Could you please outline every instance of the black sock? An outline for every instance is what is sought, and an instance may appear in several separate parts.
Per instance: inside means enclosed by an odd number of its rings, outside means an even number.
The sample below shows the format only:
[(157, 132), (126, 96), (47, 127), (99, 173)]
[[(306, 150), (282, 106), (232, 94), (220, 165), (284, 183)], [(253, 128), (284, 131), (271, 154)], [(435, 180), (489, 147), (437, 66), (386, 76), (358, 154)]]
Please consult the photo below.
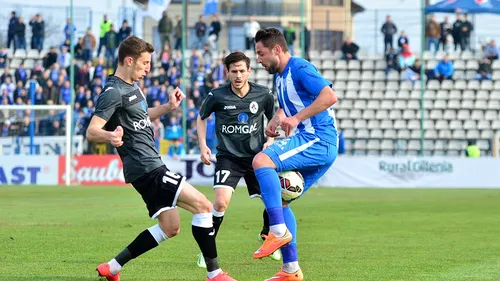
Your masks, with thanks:
[(129, 261), (158, 246), (158, 243), (152, 235), (147, 229), (141, 233), (120, 253), (115, 257), (116, 261), (122, 266), (126, 264)]
[(219, 229), (223, 221), (224, 217), (224, 216), (219, 217), (213, 216), (213, 226), (215, 230), (215, 232), (214, 236), (216, 237), (219, 231)]
[(263, 214), (263, 228), (261, 232), (261, 235), (268, 235), (270, 228), (269, 216), (266, 209), (264, 209)]
[(198, 226), (192, 225), (192, 232), (195, 239), (205, 259), (207, 266), (207, 272), (213, 271), (219, 269), (217, 258), (217, 252), (215, 240), (215, 230), (213, 227), (207, 228), (200, 227)]

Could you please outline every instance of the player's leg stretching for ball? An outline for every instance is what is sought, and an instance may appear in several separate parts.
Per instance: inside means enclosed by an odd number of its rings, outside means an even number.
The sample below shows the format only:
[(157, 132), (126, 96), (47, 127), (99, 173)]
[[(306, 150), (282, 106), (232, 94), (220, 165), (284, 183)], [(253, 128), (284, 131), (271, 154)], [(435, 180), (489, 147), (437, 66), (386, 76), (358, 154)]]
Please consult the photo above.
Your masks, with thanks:
[[(180, 230), (180, 218), (175, 204), (193, 213), (192, 224), (192, 233), (197, 243), (205, 258), (207, 271), (207, 281), (235, 281), (219, 268), (217, 251), (212, 220), (212, 204), (207, 198), (187, 182), (183, 181), (179, 187), (178, 197), (173, 203), (171, 207), (154, 206), (158, 202), (146, 201), (153, 219), (157, 218), (159, 223), (141, 232), (121, 253), (107, 263), (102, 264), (97, 267), (99, 275), (105, 277), (110, 281), (119, 281), (121, 268), (131, 260), (158, 246), (162, 242), (169, 240), (176, 236)], [(142, 192), (138, 187), (138, 192)]]
[(254, 254), (254, 258), (262, 258), (281, 248), (283, 259), (283, 268), (274, 278), (283, 277), (279, 280), (303, 280), (303, 276), (298, 263), (297, 240), (297, 225), (295, 216), (288, 202), (284, 202), (281, 197), (280, 183), (278, 173), (282, 171), (298, 170), (304, 178), (304, 193), (325, 173), (335, 160), (337, 153), (336, 144), (322, 141), (314, 135), (305, 133), (287, 138), (272, 145), (256, 156), (253, 162), (256, 175), (261, 187), (262, 197), (269, 215), (270, 223), (270, 232), (266, 241)]

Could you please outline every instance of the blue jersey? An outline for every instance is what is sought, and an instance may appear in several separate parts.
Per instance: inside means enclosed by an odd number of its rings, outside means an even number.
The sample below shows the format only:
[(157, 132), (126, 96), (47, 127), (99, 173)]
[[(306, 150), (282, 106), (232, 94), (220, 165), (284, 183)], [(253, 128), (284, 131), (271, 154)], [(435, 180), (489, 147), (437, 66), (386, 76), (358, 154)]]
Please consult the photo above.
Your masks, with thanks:
[[(304, 59), (295, 57), (291, 57), (282, 74), (275, 74), (276, 87), (279, 105), (284, 111), (287, 117), (294, 115), (313, 103), (320, 93), (323, 88), (328, 86), (331, 87), (332, 83), (323, 78), (314, 65)], [(295, 133), (311, 133), (323, 140), (335, 143), (337, 142), (337, 130), (335, 126), (335, 115), (332, 107), (299, 123)]]

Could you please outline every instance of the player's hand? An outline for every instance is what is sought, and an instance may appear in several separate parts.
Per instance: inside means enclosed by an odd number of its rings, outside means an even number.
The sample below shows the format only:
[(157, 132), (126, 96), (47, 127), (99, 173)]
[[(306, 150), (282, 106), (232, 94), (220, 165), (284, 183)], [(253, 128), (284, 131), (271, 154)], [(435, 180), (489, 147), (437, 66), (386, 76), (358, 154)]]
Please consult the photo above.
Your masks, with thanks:
[(200, 147), (200, 151), (201, 157), (200, 155), (202, 162), (206, 165), (211, 165), (211, 162), (212, 156), (210, 148), (206, 146), (202, 147)]
[(300, 123), (297, 117), (293, 116), (291, 116), (286, 118), (281, 121), (281, 129), (286, 133), (284, 134), (288, 137), (297, 126)]
[(185, 94), (183, 93), (181, 89), (177, 87), (169, 93), (169, 100), (168, 102), (172, 109), (178, 108), (183, 99), (186, 98)]
[(280, 122), (276, 120), (274, 119), (275, 118), (271, 119), (266, 127), (265, 134), (269, 137), (277, 137), (280, 135), (277, 131), (278, 127), (280, 124)]
[(115, 147), (119, 147), (123, 145), (122, 136), (123, 138), (123, 129), (121, 126), (117, 126), (115, 130), (112, 133), (111, 131), (110, 139), (110, 143)]

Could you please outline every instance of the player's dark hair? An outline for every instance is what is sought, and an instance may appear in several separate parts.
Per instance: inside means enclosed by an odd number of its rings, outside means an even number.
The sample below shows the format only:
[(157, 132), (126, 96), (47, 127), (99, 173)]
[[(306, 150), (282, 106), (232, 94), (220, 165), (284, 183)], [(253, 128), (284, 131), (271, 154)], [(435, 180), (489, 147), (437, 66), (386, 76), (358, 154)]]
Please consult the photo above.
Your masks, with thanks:
[(284, 52), (288, 52), (288, 46), (284, 36), (281, 32), (281, 31), (275, 28), (268, 28), (266, 29), (262, 29), (258, 31), (255, 37), (255, 43), (260, 42), (264, 45), (263, 46), (271, 50), (274, 46), (279, 45)]
[(247, 69), (251, 68), (250, 67), (250, 58), (245, 55), (244, 53), (240, 52), (231, 52), (224, 60), (224, 64), (227, 70), (229, 70), (231, 64), (243, 61), (246, 63)]
[(154, 52), (154, 47), (149, 43), (135, 36), (130, 36), (122, 41), (119, 47), (118, 56), (118, 63), (123, 66), (125, 58), (129, 56), (136, 60), (141, 56), (141, 54), (145, 52), (152, 53)]

